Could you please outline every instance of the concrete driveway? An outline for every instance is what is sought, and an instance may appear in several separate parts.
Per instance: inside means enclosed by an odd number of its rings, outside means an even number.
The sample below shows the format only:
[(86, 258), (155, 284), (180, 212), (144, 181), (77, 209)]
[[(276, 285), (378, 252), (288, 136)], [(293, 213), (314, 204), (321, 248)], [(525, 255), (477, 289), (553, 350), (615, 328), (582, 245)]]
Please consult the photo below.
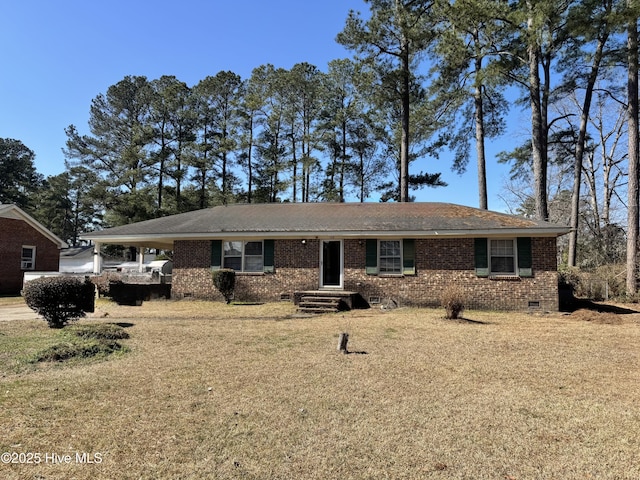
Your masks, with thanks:
[(41, 318), (35, 312), (25, 305), (8, 305), (6, 306), (0, 306), (0, 321), (19, 320), (28, 320), (37, 319)]

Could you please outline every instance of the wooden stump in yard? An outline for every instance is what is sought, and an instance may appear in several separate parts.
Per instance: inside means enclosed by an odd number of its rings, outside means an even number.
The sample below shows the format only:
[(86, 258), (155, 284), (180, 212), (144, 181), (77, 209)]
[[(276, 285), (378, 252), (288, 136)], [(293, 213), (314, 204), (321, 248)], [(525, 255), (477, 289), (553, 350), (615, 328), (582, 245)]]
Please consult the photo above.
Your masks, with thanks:
[(348, 333), (341, 333), (339, 337), (339, 339), (338, 350), (342, 352), (343, 353), (348, 353), (347, 350), (347, 346), (349, 335)]

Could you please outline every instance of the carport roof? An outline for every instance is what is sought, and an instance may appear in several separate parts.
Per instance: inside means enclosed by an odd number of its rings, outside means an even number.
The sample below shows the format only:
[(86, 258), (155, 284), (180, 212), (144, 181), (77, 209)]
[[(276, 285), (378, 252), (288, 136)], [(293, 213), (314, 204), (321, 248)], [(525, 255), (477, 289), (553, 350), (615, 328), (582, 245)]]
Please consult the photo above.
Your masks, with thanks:
[(83, 238), (97, 242), (165, 248), (171, 248), (175, 240), (265, 238), (315, 238), (430, 237), (449, 236), (466, 237), (489, 236), (558, 236), (570, 232), (568, 227), (547, 222), (464, 206), (446, 203), (274, 203), (270, 204), (234, 204), (209, 208), (116, 227), (84, 234)]

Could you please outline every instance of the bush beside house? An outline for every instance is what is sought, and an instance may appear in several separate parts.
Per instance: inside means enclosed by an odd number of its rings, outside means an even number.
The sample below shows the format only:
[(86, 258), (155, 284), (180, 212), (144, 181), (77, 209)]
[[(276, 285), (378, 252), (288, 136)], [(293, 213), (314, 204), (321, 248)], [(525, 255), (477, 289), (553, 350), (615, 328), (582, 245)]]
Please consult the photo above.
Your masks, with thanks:
[(85, 316), (85, 312), (94, 312), (95, 286), (88, 280), (83, 281), (75, 277), (42, 277), (30, 281), (26, 284), (22, 293), (27, 305), (46, 320), (51, 328), (62, 328), (70, 322)]

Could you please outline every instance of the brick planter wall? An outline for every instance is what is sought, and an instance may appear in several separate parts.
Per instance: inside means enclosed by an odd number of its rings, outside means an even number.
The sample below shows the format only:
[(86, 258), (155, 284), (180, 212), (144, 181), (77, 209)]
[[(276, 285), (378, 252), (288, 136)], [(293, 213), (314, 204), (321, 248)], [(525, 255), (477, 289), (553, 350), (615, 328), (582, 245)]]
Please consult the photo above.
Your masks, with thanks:
[[(424, 306), (439, 306), (442, 294), (448, 285), (459, 285), (464, 290), (469, 308), (511, 310), (521, 310), (533, 307), (548, 311), (558, 311), (556, 238), (532, 238), (533, 277), (505, 279), (480, 278), (475, 275), (474, 262), (474, 240), (461, 238), (435, 239), (416, 239), (416, 276), (369, 275), (365, 273), (365, 242), (361, 240), (344, 240), (344, 290), (359, 292), (366, 301), (394, 301), (399, 305)], [(317, 289), (319, 285), (319, 240), (307, 240), (305, 245), (299, 240), (276, 240), (275, 245), (275, 274), (237, 274), (235, 298), (240, 301), (276, 301), (285, 297), (293, 299), (295, 291)], [(174, 247), (174, 261), (172, 295), (177, 298), (190, 297), (223, 300), (213, 285), (209, 269), (211, 241), (178, 241)]]
[(0, 294), (17, 294), (22, 290), (24, 272), (21, 268), (22, 246), (36, 246), (35, 271), (59, 271), (59, 251), (58, 246), (28, 224), (22, 220), (7, 218), (0, 218), (0, 230), (1, 234), (0, 243)]

